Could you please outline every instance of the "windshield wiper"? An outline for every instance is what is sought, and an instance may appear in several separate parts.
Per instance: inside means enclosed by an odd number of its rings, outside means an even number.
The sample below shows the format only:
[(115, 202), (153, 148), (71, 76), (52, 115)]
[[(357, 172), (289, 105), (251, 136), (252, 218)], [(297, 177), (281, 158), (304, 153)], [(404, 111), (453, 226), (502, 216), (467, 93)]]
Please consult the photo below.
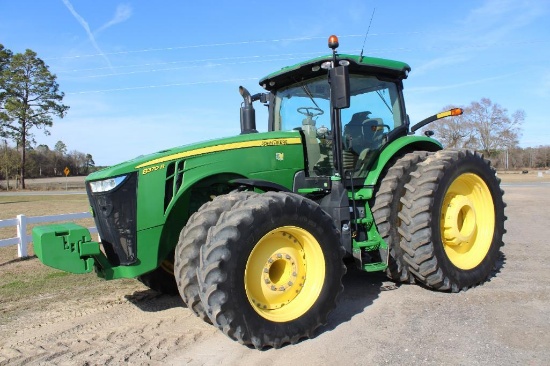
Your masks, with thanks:
[(302, 84), (301, 86), (304, 91), (306, 94), (317, 108), (321, 109), (315, 101), (312, 94), (306, 84)]
[(379, 96), (384, 103), (388, 109), (390, 113), (393, 113), (392, 109), (384, 98), (380, 90), (376, 90), (377, 95)]

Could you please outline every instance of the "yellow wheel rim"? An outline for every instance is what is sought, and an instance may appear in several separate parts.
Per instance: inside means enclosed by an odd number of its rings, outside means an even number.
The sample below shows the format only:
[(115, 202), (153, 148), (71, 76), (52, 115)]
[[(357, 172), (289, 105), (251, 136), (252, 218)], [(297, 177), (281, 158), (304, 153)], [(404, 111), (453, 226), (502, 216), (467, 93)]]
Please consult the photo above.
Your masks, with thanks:
[(445, 252), (450, 261), (457, 267), (464, 270), (469, 270), (479, 265), (486, 256), (490, 248), (494, 234), (495, 220), (494, 203), (490, 192), (486, 184), (478, 175), (471, 173), (466, 173), (459, 176), (451, 185), (446, 193), (443, 204), (441, 219), (441, 235)]
[(160, 267), (166, 272), (173, 275), (174, 273), (174, 263), (170, 260), (163, 260), (165, 261), (161, 262)]
[(284, 226), (271, 231), (260, 239), (250, 254), (246, 264), (244, 279), (246, 294), (249, 301), (256, 312), (264, 318), (276, 322), (285, 322), (293, 320), (301, 316), (309, 310), (317, 300), (325, 281), (325, 259), (321, 248), (317, 240), (306, 230), (292, 226)]

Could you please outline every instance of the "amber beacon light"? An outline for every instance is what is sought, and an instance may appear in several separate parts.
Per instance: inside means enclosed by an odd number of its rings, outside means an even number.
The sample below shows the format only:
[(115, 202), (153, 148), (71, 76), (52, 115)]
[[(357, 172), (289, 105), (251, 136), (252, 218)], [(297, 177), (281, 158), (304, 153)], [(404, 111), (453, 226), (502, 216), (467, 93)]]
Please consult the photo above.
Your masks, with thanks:
[(339, 41), (337, 36), (335, 35), (331, 35), (328, 40), (328, 44), (329, 48), (333, 49), (333, 50), (339, 47)]

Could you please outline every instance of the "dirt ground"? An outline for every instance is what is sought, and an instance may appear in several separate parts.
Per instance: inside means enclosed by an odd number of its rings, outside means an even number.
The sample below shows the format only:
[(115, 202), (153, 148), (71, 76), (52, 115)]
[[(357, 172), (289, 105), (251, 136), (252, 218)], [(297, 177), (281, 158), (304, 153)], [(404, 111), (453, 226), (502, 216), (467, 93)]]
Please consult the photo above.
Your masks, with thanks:
[[(259, 351), (242, 346), (193, 315), (178, 297), (158, 295), (134, 280), (111, 281), (105, 294), (90, 290), (92, 296), (78, 296), (68, 293), (55, 302), (39, 297), (20, 303), (27, 309), (18, 316), (5, 316), (8, 320), (0, 324), (0, 365), (105, 365), (109, 364), (154, 365), (214, 365), (223, 364), (286, 365), (379, 364), (402, 365), (422, 364), (431, 365), (547, 365), (550, 357), (550, 251), (547, 244), (550, 231), (548, 208), (550, 204), (550, 184), (544, 182), (526, 183), (504, 184), (507, 220), (505, 240), (498, 272), (483, 285), (458, 294), (438, 293), (413, 285), (394, 286), (382, 276), (349, 270), (344, 279), (345, 290), (337, 308), (330, 316), (328, 324), (320, 329), (314, 338), (276, 350)], [(37, 259), (0, 266), (0, 271), (6, 271)]]

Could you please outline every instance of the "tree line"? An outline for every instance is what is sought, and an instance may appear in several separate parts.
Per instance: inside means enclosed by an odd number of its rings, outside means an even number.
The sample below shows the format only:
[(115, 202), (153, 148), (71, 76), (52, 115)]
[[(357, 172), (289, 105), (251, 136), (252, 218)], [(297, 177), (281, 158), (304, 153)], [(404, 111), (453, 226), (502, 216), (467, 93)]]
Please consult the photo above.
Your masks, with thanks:
[(422, 128), (423, 133), (433, 133), (435, 138), (439, 140), (445, 148), (465, 148), (474, 149), (483, 153), (492, 163), (495, 168), (504, 170), (525, 169), (544, 169), (550, 167), (550, 145), (524, 148), (519, 147), (519, 141), (526, 116), (522, 109), (511, 113), (505, 108), (487, 98), (483, 98), (479, 101), (474, 101), (466, 106), (447, 106), (442, 110), (448, 110), (452, 108), (462, 108), (464, 112), (462, 115), (439, 120)]
[[(33, 51), (28, 49), (23, 53), (14, 53), (0, 44), (0, 137), (14, 142), (20, 155), (18, 173), (21, 183), (21, 188), (25, 189), (25, 178), (27, 174), (27, 153), (35, 143), (33, 129), (43, 129), (45, 134), (49, 134), (48, 128), (52, 126), (54, 117), (63, 118), (70, 108), (62, 103), (65, 94), (59, 90), (59, 86), (56, 80), (56, 75), (51, 73), (48, 66)], [(4, 146), (7, 152), (7, 145)]]
[[(27, 148), (26, 157), (26, 172), (27, 178), (54, 177), (64, 176), (64, 169), (68, 168), (71, 176), (86, 175), (97, 170), (92, 155), (74, 150), (68, 151), (67, 146), (62, 141), (58, 141), (52, 150), (46, 144), (41, 144), (33, 148)], [(7, 180), (20, 181), (19, 171), (21, 152), (16, 148), (9, 146), (6, 140), (2, 140), (0, 146), (0, 180)]]

